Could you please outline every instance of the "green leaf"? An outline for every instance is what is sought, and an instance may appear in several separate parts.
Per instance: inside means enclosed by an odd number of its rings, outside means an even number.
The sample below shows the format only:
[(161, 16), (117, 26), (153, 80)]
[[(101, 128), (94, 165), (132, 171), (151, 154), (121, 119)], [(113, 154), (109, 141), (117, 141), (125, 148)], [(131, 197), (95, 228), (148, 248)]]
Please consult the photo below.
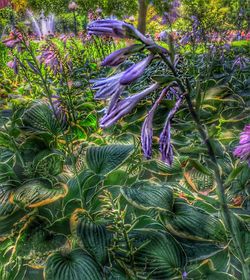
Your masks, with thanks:
[(33, 162), (33, 172), (44, 176), (48, 175), (53, 176), (55, 176), (62, 172), (63, 166), (63, 156), (57, 152), (52, 151), (48, 150), (43, 150), (36, 155)]
[(27, 207), (31, 208), (43, 206), (51, 203), (57, 200), (66, 196), (68, 189), (66, 185), (64, 184), (59, 185), (61, 186), (53, 186), (52, 188), (48, 182), (46, 183), (43, 181), (36, 180), (32, 180), (24, 184), (13, 192), (10, 197), (10, 201), (11, 203), (15, 203), (21, 207)]
[(58, 252), (54, 254), (49, 257), (46, 265), (44, 273), (45, 276), (45, 280), (83, 280), (81, 279), (88, 280), (103, 280), (103, 276), (101, 271), (99, 267), (92, 258), (88, 255), (81, 249), (76, 249), (68, 253), (64, 253)]
[(56, 118), (53, 112), (53, 111), (49, 106), (49, 104), (41, 102), (37, 102), (29, 109), (25, 112), (22, 118), (24, 124), (24, 128), (29, 129), (30, 129), (39, 133), (47, 133), (53, 136), (58, 135), (62, 133), (62, 131), (66, 129), (66, 125), (64, 119), (65, 114), (59, 111)]
[(71, 218), (71, 229), (76, 235), (79, 239), (85, 250), (89, 252), (99, 263), (105, 263), (107, 259), (108, 255), (108, 246), (110, 242), (111, 233), (107, 231), (105, 225), (101, 224), (95, 223), (88, 218), (83, 209), (76, 209)]
[(189, 262), (193, 262), (197, 261), (204, 260), (211, 257), (224, 250), (224, 247), (222, 247), (217, 244), (210, 242), (198, 241), (192, 240), (192, 241), (182, 238), (177, 238), (178, 241), (182, 247), (185, 252), (186, 255)]
[(121, 192), (125, 199), (135, 207), (145, 210), (154, 209), (162, 211), (167, 211), (165, 210), (171, 211), (174, 202), (172, 189), (170, 187), (164, 186), (159, 185), (145, 181), (141, 181), (136, 183), (131, 186), (121, 188)]
[(177, 236), (197, 240), (226, 241), (226, 234), (225, 229), (222, 223), (216, 216), (209, 214), (205, 211), (197, 207), (195, 207), (181, 201), (175, 201), (172, 214), (164, 215), (166, 226), (168, 230)]
[(129, 156), (132, 152), (133, 150), (133, 146), (131, 145), (109, 145), (105, 146), (97, 147), (93, 146), (87, 149), (86, 157), (86, 161), (89, 168), (90, 169), (97, 174), (102, 175), (106, 175), (119, 167)]
[(237, 279), (233, 276), (227, 273), (221, 272), (216, 271), (211, 260), (206, 260), (197, 268), (193, 270), (188, 273), (188, 279), (193, 279), (197, 280), (201, 279), (212, 280), (216, 279), (221, 280), (235, 280)]
[(17, 206), (10, 203), (9, 199), (12, 192), (15, 187), (11, 182), (8, 182), (0, 184), (0, 217), (6, 216), (9, 215), (14, 212), (17, 208)]
[(136, 252), (134, 256), (135, 265), (141, 269), (140, 274), (143, 277), (149, 277), (146, 279), (153, 279), (157, 280), (168, 279), (173, 279), (178, 276), (181, 277), (182, 271), (185, 265), (186, 261), (185, 255), (181, 247), (175, 239), (169, 234), (163, 231), (147, 230), (137, 230), (131, 235), (134, 239), (134, 245), (139, 248)]
[(61, 234), (57, 234), (44, 229), (45, 225), (42, 220), (39, 219), (35, 220), (31, 219), (26, 223), (25, 227), (22, 231), (22, 234), (19, 235), (17, 241), (16, 240), (15, 252), (18, 256), (28, 261), (30, 266), (37, 267), (45, 266), (44, 265), (49, 254), (53, 253), (66, 244), (67, 240), (65, 236)]

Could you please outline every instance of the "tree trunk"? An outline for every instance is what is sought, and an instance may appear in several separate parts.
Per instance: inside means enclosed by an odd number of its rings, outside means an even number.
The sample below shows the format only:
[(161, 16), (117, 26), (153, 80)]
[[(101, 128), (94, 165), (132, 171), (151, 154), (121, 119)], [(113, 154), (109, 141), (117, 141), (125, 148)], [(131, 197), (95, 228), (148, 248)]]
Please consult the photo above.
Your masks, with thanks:
[(137, 27), (139, 31), (143, 34), (145, 34), (146, 30), (146, 21), (148, 5), (147, 0), (138, 0), (139, 7), (138, 18), (138, 25)]

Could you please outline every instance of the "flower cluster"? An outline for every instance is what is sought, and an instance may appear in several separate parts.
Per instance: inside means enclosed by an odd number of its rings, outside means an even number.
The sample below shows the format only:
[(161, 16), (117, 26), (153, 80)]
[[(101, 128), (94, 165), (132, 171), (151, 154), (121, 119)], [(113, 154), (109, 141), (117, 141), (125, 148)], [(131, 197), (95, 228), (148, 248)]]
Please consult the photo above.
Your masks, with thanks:
[(250, 124), (247, 125), (246, 125), (243, 131), (240, 135), (240, 139), (239, 144), (235, 149), (233, 153), (234, 155), (234, 156), (238, 157), (242, 160), (247, 160), (250, 167)]
[[(92, 80), (94, 90), (96, 91), (95, 98), (101, 100), (109, 99), (109, 104), (105, 111), (105, 115), (101, 118), (100, 125), (103, 128), (107, 128), (113, 125), (119, 120), (131, 112), (141, 100), (145, 98), (150, 94), (160, 88), (161, 84), (157, 82), (149, 86), (140, 92), (122, 99), (121, 97), (125, 87), (136, 81), (139, 78), (143, 76), (145, 70), (157, 56), (157, 47), (166, 54), (166, 50), (157, 45), (149, 38), (147, 38), (132, 26), (124, 22), (113, 20), (97, 20), (90, 24), (88, 28), (90, 34), (109, 36), (124, 38), (128, 37), (138, 39), (142, 43), (132, 45), (114, 52), (104, 59), (102, 66), (118, 66), (123, 62), (132, 54), (147, 48), (151, 53), (144, 59), (134, 64), (124, 71), (107, 78), (103, 78)], [(176, 100), (176, 104), (170, 111), (167, 118), (162, 132), (160, 136), (160, 149), (162, 156), (162, 160), (171, 166), (173, 159), (173, 148), (171, 144), (171, 140), (170, 131), (171, 127), (170, 122), (176, 112), (181, 105), (182, 97), (170, 85), (164, 89), (146, 117), (142, 128), (141, 139), (142, 147), (144, 154), (147, 159), (151, 158), (152, 154), (153, 123), (153, 117), (158, 105), (163, 98), (166, 98), (167, 94), (174, 91), (174, 97)], [(170, 98), (174, 98), (171, 94)]]
[(55, 75), (59, 73), (63, 73), (64, 66), (66, 66), (66, 68), (70, 70), (72, 66), (72, 64), (71, 60), (68, 59), (68, 54), (66, 54), (63, 60), (60, 57), (60, 55), (57, 49), (54, 44), (50, 44), (42, 48), (41, 55), (37, 56), (37, 58), (40, 63), (44, 63), (45, 67), (47, 67), (52, 70), (53, 74)]

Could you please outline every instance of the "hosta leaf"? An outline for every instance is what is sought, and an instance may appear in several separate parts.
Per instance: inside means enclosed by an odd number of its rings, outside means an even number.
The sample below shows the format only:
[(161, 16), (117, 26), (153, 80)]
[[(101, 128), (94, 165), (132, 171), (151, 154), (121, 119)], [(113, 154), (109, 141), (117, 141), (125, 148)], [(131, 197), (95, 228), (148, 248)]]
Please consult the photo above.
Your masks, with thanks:
[(99, 266), (95, 262), (94, 260), (81, 249), (76, 249), (68, 253), (64, 253), (58, 252), (50, 256), (48, 259), (44, 273), (45, 280), (83, 280), (81, 279), (90, 280), (103, 280), (103, 276)]
[(57, 175), (62, 172), (63, 166), (63, 156), (57, 152), (54, 152), (49, 150), (45, 150), (38, 153), (34, 159), (33, 164), (34, 173), (40, 174), (45, 176), (46, 175), (56, 176)]
[(6, 133), (2, 131), (0, 131), (0, 147), (2, 147), (11, 148), (12, 146), (11, 136)]
[(187, 161), (187, 157), (184, 158), (184, 157), (179, 160), (175, 158), (173, 163), (170, 167), (170, 165), (167, 165), (163, 162), (159, 160), (153, 160), (147, 161), (144, 163), (144, 167), (151, 172), (156, 173), (154, 174), (169, 175), (178, 175), (178, 174), (182, 175), (183, 171), (182, 163), (185, 167), (185, 162)]
[(84, 248), (100, 263), (104, 263), (107, 259), (108, 255), (108, 246), (110, 242), (111, 233), (107, 231), (105, 225), (95, 223), (88, 218), (84, 213), (84, 209), (76, 209), (72, 216), (71, 221), (71, 228), (79, 239)]
[(89, 168), (90, 169), (97, 174), (101, 175), (105, 175), (114, 170), (118, 168), (129, 156), (132, 152), (133, 150), (133, 146), (131, 145), (106, 145), (108, 146), (103, 146), (97, 147), (93, 146), (87, 149), (86, 157), (86, 161)]
[(226, 236), (225, 229), (222, 223), (218, 218), (211, 214), (209, 214), (205, 211), (197, 207), (192, 206), (184, 202), (180, 201), (175, 201), (173, 208), (173, 213), (168, 215), (167, 214), (164, 216), (167, 228), (176, 235), (182, 237), (199, 240), (209, 240), (226, 241)]
[(184, 172), (184, 176), (187, 182), (192, 189), (197, 192), (202, 191), (210, 192), (211, 191), (214, 189), (214, 179), (212, 175), (208, 175), (201, 172), (196, 169), (192, 168), (191, 170)]
[(51, 252), (57, 251), (60, 247), (64, 246), (67, 241), (67, 239), (64, 235), (60, 234), (56, 234), (48, 231), (44, 229), (41, 229), (41, 225), (37, 224), (37, 226), (34, 221), (29, 224), (26, 224), (26, 228), (22, 230), (21, 234), (20, 234), (16, 243), (15, 250), (16, 254), (24, 259), (29, 261), (29, 265), (36, 267), (40, 267), (44, 266), (46, 259)]
[(14, 172), (13, 167), (6, 163), (0, 163), (0, 182), (5, 183), (10, 180), (14, 180), (17, 179), (17, 178)]
[(222, 247), (217, 244), (211, 242), (197, 241), (192, 240), (192, 241), (185, 239), (181, 238), (177, 238), (178, 241), (181, 245), (186, 255), (189, 262), (193, 261), (197, 261), (204, 260), (211, 257), (224, 250), (224, 247)]
[(148, 210), (152, 208), (158, 210), (164, 211), (168, 210), (171, 211), (173, 204), (173, 193), (170, 187), (158, 185), (154, 183), (150, 183), (146, 181), (141, 181), (136, 183), (131, 186), (121, 188), (122, 195), (126, 198), (126, 200), (136, 207), (144, 210)]
[(233, 276), (227, 273), (216, 271), (211, 260), (206, 260), (197, 268), (193, 270), (188, 273), (188, 279), (200, 280), (201, 279), (212, 280), (216, 279), (217, 280), (235, 280), (237, 279)]
[(16, 205), (11, 204), (9, 200), (11, 193), (12, 193), (15, 186), (10, 183), (12, 182), (6, 182), (8, 183), (3, 184), (5, 183), (0, 184), (0, 217), (2, 217), (10, 214), (14, 212), (17, 207)]
[(167, 233), (162, 231), (146, 230), (136, 230), (132, 235), (134, 239), (134, 243), (138, 249), (134, 256), (135, 265), (141, 269), (140, 277), (149, 277), (146, 279), (153, 279), (157, 280), (168, 279), (172, 279), (177, 276), (181, 277), (182, 271), (185, 265), (186, 261), (185, 255), (181, 247), (175, 239), (171, 235)]
[(25, 112), (22, 118), (24, 124), (24, 128), (33, 130), (39, 133), (47, 133), (53, 135), (58, 135), (62, 133), (62, 131), (66, 129), (65, 114), (60, 111), (56, 112), (56, 118), (53, 111), (47, 103), (38, 102)]
[(51, 187), (49, 183), (48, 182), (46, 183), (42, 181), (37, 180), (33, 180), (28, 182), (21, 186), (11, 194), (10, 198), (10, 202), (12, 203), (16, 203), (18, 205), (22, 207), (27, 207), (31, 208), (43, 206), (51, 203), (57, 200), (66, 196), (68, 189), (66, 185), (62, 184), (55, 186)]
[(16, 223), (17, 223), (22, 219), (25, 214), (25, 212), (21, 210), (17, 211), (16, 211), (10, 215), (6, 217), (2, 218), (0, 218), (0, 240), (6, 238), (4, 237), (9, 237)]

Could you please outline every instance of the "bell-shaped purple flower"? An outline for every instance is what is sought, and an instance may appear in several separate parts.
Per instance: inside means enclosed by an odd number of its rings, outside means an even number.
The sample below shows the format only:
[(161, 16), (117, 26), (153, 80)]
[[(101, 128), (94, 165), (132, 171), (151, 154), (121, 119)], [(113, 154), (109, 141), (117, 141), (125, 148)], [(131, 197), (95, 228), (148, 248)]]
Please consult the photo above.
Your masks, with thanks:
[(129, 30), (133, 29), (133, 26), (122, 21), (116, 20), (97, 20), (90, 23), (87, 28), (89, 34), (92, 35), (100, 35), (109, 36), (113, 37), (126, 38), (130, 37), (128, 33)]
[(141, 135), (141, 140), (142, 148), (144, 155), (146, 159), (150, 159), (152, 155), (152, 148), (153, 128), (153, 120), (154, 114), (158, 106), (162, 99), (166, 94), (168, 90), (168, 88), (165, 88), (162, 92), (159, 97), (156, 101), (153, 106), (148, 113), (148, 114), (146, 117), (142, 126)]
[(109, 19), (103, 19), (101, 20), (97, 20), (90, 23), (87, 28), (89, 36), (90, 35), (95, 35), (99, 36), (99, 35), (115, 37), (122, 38), (129, 38), (136, 39), (141, 41), (145, 44), (147, 45), (151, 45), (154, 43), (151, 38), (146, 37), (136, 29), (133, 25), (126, 23), (122, 21)]
[(19, 67), (17, 58), (16, 57), (12, 60), (14, 61), (9, 61), (7, 64), (8, 67), (12, 69), (13, 69), (14, 73), (17, 75), (19, 71)]
[(117, 101), (113, 106), (111, 110), (108, 110), (100, 122), (100, 127), (105, 128), (109, 127), (115, 123), (120, 119), (132, 111), (134, 107), (138, 104), (138, 102), (148, 95), (150, 93), (159, 87), (159, 83), (155, 83), (148, 88), (139, 93), (121, 100)]
[(91, 80), (90, 82), (94, 84), (92, 88), (94, 90), (96, 90), (95, 97), (95, 99), (101, 100), (109, 98), (115, 94), (118, 90), (122, 90), (123, 88), (124, 87), (120, 85), (120, 79), (122, 76), (124, 72), (122, 72), (107, 78), (103, 78)]
[(243, 131), (242, 133), (241, 131), (239, 145), (235, 148), (234, 153), (233, 151), (234, 156), (238, 157), (242, 160), (247, 160), (250, 167), (250, 124), (249, 124), (247, 125), (246, 125)]
[(129, 55), (135, 52), (137, 52), (143, 49), (144, 47), (144, 45), (140, 44), (133, 44), (135, 45), (128, 46), (128, 47), (117, 50), (112, 53), (104, 59), (101, 65), (104, 66), (116, 66), (120, 64), (126, 60), (128, 56)]
[(183, 98), (182, 96), (176, 101), (175, 105), (170, 111), (165, 122), (165, 124), (162, 132), (160, 136), (160, 150), (162, 158), (162, 161), (166, 162), (169, 165), (171, 165), (173, 161), (173, 147), (171, 143), (171, 120), (176, 112), (179, 108), (181, 104)]
[(120, 80), (120, 84), (123, 85), (127, 85), (131, 83), (137, 79), (141, 76), (142, 76), (147, 66), (150, 64), (154, 57), (154, 55), (149, 55), (148, 57), (137, 63), (133, 65), (126, 70), (122, 76)]

